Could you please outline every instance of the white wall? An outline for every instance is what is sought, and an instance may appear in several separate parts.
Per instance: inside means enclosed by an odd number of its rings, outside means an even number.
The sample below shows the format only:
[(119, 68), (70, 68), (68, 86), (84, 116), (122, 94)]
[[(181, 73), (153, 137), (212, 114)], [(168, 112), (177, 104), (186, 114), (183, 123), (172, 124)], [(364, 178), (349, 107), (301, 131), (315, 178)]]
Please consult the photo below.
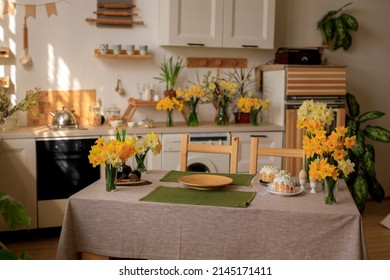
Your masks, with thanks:
[[(184, 58), (188, 56), (206, 56), (247, 58), (250, 66), (262, 64), (273, 59), (275, 50), (204, 49), (192, 48), (162, 48), (158, 46), (157, 38), (158, 24), (158, 0), (134, 0), (141, 19), (145, 22), (145, 26), (135, 26), (131, 29), (110, 27), (98, 28), (93, 24), (85, 22), (85, 18), (94, 17), (93, 12), (96, 8), (96, 0), (68, 0), (57, 4), (58, 15), (47, 18), (44, 6), (37, 6), (37, 18), (28, 18), (29, 36), (29, 51), (33, 61), (33, 66), (28, 68), (20, 65), (18, 61), (22, 54), (22, 34), (24, 7), (18, 5), (15, 16), (6, 15), (0, 16), (0, 43), (10, 47), (15, 55), (5, 66), (0, 66), (0, 75), (10, 75), (16, 86), (16, 95), (22, 99), (26, 90), (37, 86), (43, 89), (84, 89), (95, 88), (98, 96), (106, 107), (114, 103), (124, 111), (127, 106), (127, 99), (131, 96), (137, 97), (136, 88), (136, 81), (152, 82), (159, 72), (158, 67), (164, 55), (172, 53)], [(390, 8), (390, 0), (356, 0), (347, 8), (347, 12), (355, 16), (361, 25), (357, 34), (352, 33), (353, 43), (348, 53), (340, 50), (334, 52), (327, 50), (325, 54), (333, 64), (348, 65), (348, 91), (357, 96), (362, 112), (379, 109), (388, 115), (373, 123), (390, 129), (390, 111), (388, 107), (390, 96), (387, 92), (390, 87), (389, 71), (390, 65), (390, 34), (388, 30), (390, 23), (388, 12)], [(306, 0), (276, 0), (276, 14), (275, 47), (295, 47), (316, 46), (321, 43), (321, 37), (315, 23), (327, 10), (336, 9), (348, 2), (339, 0), (318, 1)], [(151, 60), (98, 58), (93, 55), (93, 49), (103, 42), (128, 44), (147, 44), (153, 56)], [(390, 177), (387, 170), (390, 165), (390, 144), (375, 143), (378, 178), (390, 195)], [(141, 119), (148, 115), (156, 119), (165, 118), (164, 114), (150, 108), (137, 112), (136, 120)], [(127, 95), (123, 97), (113, 92), (118, 74), (122, 80)], [(212, 120), (213, 112), (208, 105), (201, 105), (200, 120)], [(185, 69), (182, 78), (182, 85), (186, 79), (195, 80), (197, 70)], [(46, 0), (32, 1), (16, 1), (16, 2), (41, 4), (51, 2)], [(26, 123), (25, 114), (19, 114), (19, 126)], [(174, 119), (182, 120), (178, 113)], [(202, 75), (206, 69), (198, 69)]]

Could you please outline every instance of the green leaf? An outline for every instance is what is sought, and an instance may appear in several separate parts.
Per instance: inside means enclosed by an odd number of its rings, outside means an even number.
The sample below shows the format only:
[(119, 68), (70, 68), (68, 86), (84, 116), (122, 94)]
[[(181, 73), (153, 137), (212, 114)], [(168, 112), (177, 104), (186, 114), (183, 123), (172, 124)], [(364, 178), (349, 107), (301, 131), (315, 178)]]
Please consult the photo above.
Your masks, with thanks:
[(385, 195), (385, 192), (381, 184), (377, 181), (376, 177), (371, 177), (367, 175), (366, 177), (368, 184), (368, 190), (371, 197), (374, 201), (379, 203), (380, 202), (382, 201)]
[(369, 138), (372, 140), (381, 142), (386, 143), (390, 143), (390, 131), (384, 128), (377, 126), (372, 126), (368, 125), (364, 130), (364, 134)]
[(351, 151), (352, 151), (354, 155), (360, 159), (362, 159), (364, 155), (365, 151), (364, 147), (365, 143), (364, 142), (365, 138), (364, 136), (364, 132), (360, 130), (358, 130), (356, 136), (356, 143), (354, 147), (352, 147)]
[(347, 33), (347, 25), (343, 19), (344, 18), (338, 17), (334, 19), (335, 31), (337, 32), (338, 36), (338, 40), (343, 40)]
[(363, 174), (359, 174), (356, 178), (353, 184), (352, 191), (352, 192), (356, 205), (359, 207), (365, 204), (366, 201), (368, 197), (369, 192), (368, 189), (369, 186), (367, 181), (364, 175)]
[(348, 111), (349, 116), (353, 119), (359, 116), (360, 112), (360, 106), (357, 101), (355, 96), (349, 93), (346, 94), (346, 99), (347, 103)]
[(377, 119), (385, 115), (385, 113), (380, 111), (370, 111), (363, 114), (359, 117), (359, 121), (362, 123), (366, 121)]
[(0, 248), (0, 260), (16, 260), (18, 259), (17, 255), (12, 252), (11, 250), (7, 249)]
[(23, 204), (10, 196), (4, 193), (0, 193), (0, 212), (3, 216), (5, 221), (10, 229), (16, 229), (21, 228), (28, 227), (31, 221), (31, 219), (25, 208)]
[(357, 22), (356, 18), (348, 14), (342, 14), (341, 16), (347, 25), (347, 28), (354, 31), (357, 31), (359, 27), (358, 20)]
[(359, 122), (356, 121), (352, 119), (349, 119), (347, 122), (347, 130), (346, 135), (347, 137), (351, 137), (357, 134), (357, 132), (359, 128)]
[(374, 160), (375, 154), (372, 153), (372, 148), (367, 148), (368, 144), (365, 148), (365, 152), (363, 156), (362, 165), (363, 170), (371, 177), (375, 177), (376, 176), (375, 167), (375, 158)]
[(346, 32), (345, 36), (342, 41), (342, 46), (344, 50), (348, 50), (350, 47), (352, 43), (352, 39), (351, 35), (347, 32)]

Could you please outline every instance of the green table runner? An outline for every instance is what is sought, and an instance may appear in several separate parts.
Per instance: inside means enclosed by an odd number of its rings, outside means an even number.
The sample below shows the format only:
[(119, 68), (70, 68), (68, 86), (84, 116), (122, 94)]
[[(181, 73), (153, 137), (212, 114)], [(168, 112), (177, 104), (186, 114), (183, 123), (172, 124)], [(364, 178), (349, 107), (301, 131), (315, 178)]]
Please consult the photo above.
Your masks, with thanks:
[[(225, 176), (232, 178), (233, 180), (232, 184), (243, 186), (248, 186), (251, 184), (251, 180), (254, 175), (254, 174), (229, 173), (205, 173), (207, 174), (211, 174)], [(168, 172), (159, 180), (162, 182), (178, 182), (178, 179), (183, 176), (195, 174), (199, 173), (200, 174), (206, 174), (203, 172), (188, 172), (172, 170)]]
[(177, 187), (170, 187), (158, 186), (152, 191), (148, 194), (140, 199), (140, 201), (171, 203), (182, 204), (205, 205), (220, 206), (235, 207), (246, 208), (254, 198), (257, 192), (228, 191), (220, 190), (202, 191)]

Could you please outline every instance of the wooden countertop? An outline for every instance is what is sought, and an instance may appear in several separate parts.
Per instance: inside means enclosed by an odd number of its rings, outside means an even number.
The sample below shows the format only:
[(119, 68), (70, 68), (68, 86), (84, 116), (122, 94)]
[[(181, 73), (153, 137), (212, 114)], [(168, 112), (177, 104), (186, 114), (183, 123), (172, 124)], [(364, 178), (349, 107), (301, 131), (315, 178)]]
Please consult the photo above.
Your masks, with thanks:
[[(277, 132), (284, 131), (284, 127), (268, 123), (261, 123), (257, 126), (253, 126), (249, 124), (243, 124), (217, 125), (213, 122), (203, 122), (197, 127), (188, 126), (183, 122), (178, 122), (174, 124), (174, 127), (166, 127), (165, 122), (163, 123), (156, 123), (153, 128), (132, 127), (132, 128), (125, 126), (118, 127), (121, 129), (122, 127), (127, 129), (127, 134), (144, 134), (152, 132), (164, 134), (179, 133), (186, 133), (231, 132), (262, 132), (260, 131), (269, 132)], [(68, 137), (77, 137), (100, 136), (115, 135), (115, 129), (107, 125), (92, 127), (86, 127), (87, 129), (74, 130), (52, 131), (46, 126), (34, 126), (18, 127), (14, 129), (0, 132), (0, 139), (12, 139), (35, 138), (45, 138)]]

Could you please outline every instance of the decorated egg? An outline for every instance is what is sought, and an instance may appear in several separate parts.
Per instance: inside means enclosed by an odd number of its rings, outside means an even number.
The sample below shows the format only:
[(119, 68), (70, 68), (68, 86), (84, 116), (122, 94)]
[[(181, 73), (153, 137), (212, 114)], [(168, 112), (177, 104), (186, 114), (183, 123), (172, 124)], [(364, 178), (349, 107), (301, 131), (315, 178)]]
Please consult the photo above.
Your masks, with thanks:
[(299, 173), (299, 179), (307, 179), (307, 173), (303, 168)]

